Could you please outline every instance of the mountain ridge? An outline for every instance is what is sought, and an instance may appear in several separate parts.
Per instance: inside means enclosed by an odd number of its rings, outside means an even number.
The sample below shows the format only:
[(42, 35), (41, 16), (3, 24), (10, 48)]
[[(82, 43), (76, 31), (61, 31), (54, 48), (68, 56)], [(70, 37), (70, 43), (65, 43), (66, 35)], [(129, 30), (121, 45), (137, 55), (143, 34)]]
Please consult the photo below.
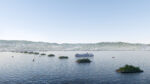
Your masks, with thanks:
[(89, 51), (87, 50), (93, 51), (91, 50), (96, 51), (103, 51), (120, 50), (124, 51), (131, 50), (150, 50), (150, 44), (135, 43), (121, 42), (106, 42), (90, 43), (60, 43), (62, 44), (57, 43), (41, 42), (42, 41), (37, 42), (33, 41), (19, 40), (0, 40), (0, 51), (22, 51), (26, 50), (35, 51)]

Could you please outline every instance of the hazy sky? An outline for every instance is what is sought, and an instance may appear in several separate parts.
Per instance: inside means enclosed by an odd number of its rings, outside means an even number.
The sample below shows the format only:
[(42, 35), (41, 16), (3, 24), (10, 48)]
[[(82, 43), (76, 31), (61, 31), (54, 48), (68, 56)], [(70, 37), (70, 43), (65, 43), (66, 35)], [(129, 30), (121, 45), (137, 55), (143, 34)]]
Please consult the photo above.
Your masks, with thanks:
[(0, 39), (7, 40), (20, 40), (43, 41), (50, 42), (65, 43), (90, 43), (106, 41), (117, 41), (145, 43), (150, 43), (150, 0), (0, 0)]

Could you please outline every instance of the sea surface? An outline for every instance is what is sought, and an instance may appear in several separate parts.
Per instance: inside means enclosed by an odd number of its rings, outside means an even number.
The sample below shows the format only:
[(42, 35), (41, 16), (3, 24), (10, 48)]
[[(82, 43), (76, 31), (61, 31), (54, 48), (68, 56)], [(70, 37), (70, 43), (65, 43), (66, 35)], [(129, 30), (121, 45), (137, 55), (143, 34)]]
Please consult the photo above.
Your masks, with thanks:
[[(54, 54), (57, 56), (53, 57), (43, 56), (19, 53), (11, 52), (0, 52), (0, 84), (150, 84), (150, 51), (48, 51), (50, 52), (45, 52), (43, 53), (50, 54)], [(143, 73), (139, 73), (125, 74), (117, 73), (115, 70), (125, 65), (126, 64), (130, 64), (135, 66), (139, 66), (144, 71)], [(75, 61), (78, 59), (81, 59), (74, 56), (77, 53), (85, 53), (87, 52), (92, 53), (96, 56), (92, 57), (88, 57), (90, 58), (92, 62), (91, 63), (79, 64)], [(67, 56), (70, 58), (68, 59), (61, 59), (57, 58), (60, 56)]]

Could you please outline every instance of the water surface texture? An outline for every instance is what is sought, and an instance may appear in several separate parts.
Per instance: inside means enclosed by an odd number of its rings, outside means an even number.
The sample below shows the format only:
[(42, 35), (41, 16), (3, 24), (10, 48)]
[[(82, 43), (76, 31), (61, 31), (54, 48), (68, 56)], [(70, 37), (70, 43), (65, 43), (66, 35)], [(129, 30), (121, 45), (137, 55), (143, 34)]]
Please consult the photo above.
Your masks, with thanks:
[[(0, 84), (149, 84), (150, 82), (150, 51), (89, 51), (95, 55), (96, 56), (92, 57), (89, 58), (93, 61), (89, 64), (80, 64), (76, 63), (77, 58), (74, 55), (77, 53), (84, 53), (88, 51), (49, 51), (44, 53), (50, 54), (51, 53), (57, 55), (54, 57), (42, 56), (19, 53), (7, 52), (0, 52)], [(123, 74), (115, 72), (116, 69), (125, 65), (126, 64), (131, 64), (139, 67), (145, 71), (142, 73), (127, 74)], [(69, 59), (58, 59), (59, 56), (69, 56)], [(111, 57), (116, 57), (114, 58)], [(32, 60), (35, 59), (34, 61)]]

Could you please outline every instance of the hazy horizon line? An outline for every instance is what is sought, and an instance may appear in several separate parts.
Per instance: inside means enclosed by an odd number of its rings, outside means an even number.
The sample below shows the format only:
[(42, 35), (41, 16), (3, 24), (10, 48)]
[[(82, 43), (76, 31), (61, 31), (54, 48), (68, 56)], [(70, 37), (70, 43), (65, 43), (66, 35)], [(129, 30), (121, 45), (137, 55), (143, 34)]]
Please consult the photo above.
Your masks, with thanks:
[(4, 39), (0, 39), (0, 40), (7, 41), (22, 41), (35, 42), (40, 42), (47, 43), (51, 43), (64, 44), (90, 44), (103, 43), (120, 43), (118, 42), (123, 43), (136, 44), (150, 44), (150, 43), (146, 43), (138, 42), (133, 42), (119, 41), (106, 41), (92, 42), (86, 42), (88, 43), (83, 42), (77, 43), (79, 42), (62, 42), (64, 43), (58, 42), (53, 42), (43, 41), (39, 41), (25, 40), (12, 40)]

